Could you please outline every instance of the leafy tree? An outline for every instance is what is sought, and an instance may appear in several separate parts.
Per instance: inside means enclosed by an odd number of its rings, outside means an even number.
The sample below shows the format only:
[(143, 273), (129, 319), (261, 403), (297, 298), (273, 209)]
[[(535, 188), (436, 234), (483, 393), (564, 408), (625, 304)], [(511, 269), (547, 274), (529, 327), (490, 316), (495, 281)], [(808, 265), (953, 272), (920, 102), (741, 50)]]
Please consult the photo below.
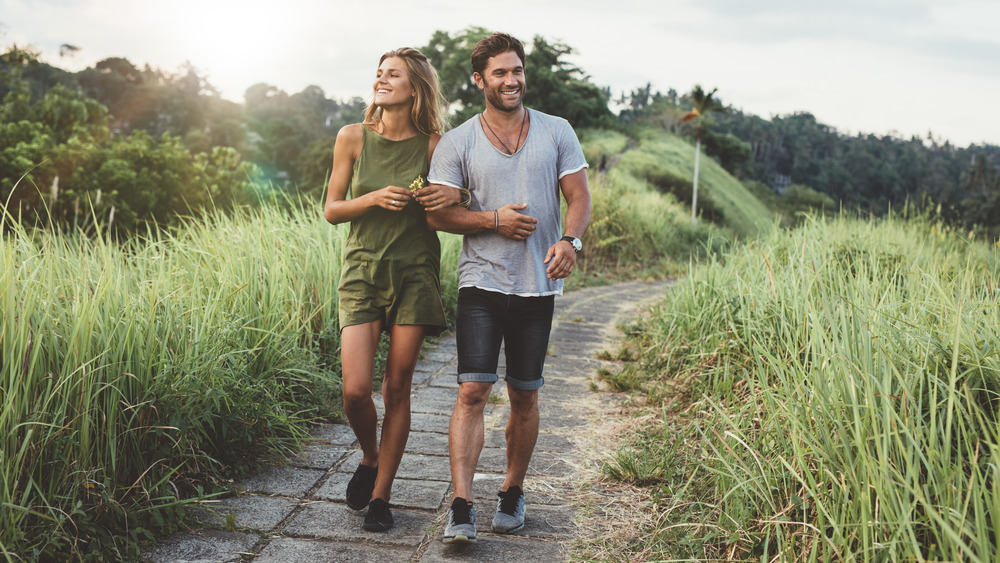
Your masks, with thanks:
[(309, 191), (315, 189), (318, 175), (314, 173), (316, 166), (327, 168), (332, 160), (332, 150), (324, 159), (323, 163), (310, 162), (308, 173), (301, 169), (303, 151), (319, 140), (332, 141), (341, 127), (348, 123), (361, 121), (365, 103), (358, 97), (345, 102), (328, 99), (319, 86), (308, 86), (301, 92), (290, 96), (275, 86), (259, 82), (245, 91), (245, 112), (248, 128), (252, 137), (248, 141), (248, 151), (252, 160), (260, 165), (269, 179), (289, 184), (289, 189)]
[[(613, 115), (608, 108), (608, 93), (588, 81), (588, 76), (564, 59), (575, 51), (563, 43), (550, 43), (540, 36), (536, 36), (530, 46), (526, 45), (525, 64), (526, 82), (525, 105), (550, 114), (564, 117), (578, 128), (606, 126), (613, 122)], [(443, 31), (435, 31), (429, 44), (421, 49), (438, 71), (444, 96), (458, 107), (453, 116), (455, 123), (461, 123), (484, 109), (484, 97), (472, 77), (471, 54), (476, 43), (491, 32), (481, 27), (470, 27), (452, 36)]]
[(443, 94), (446, 100), (459, 106), (453, 117), (455, 123), (461, 123), (484, 109), (483, 95), (472, 77), (471, 62), (472, 50), (481, 38), (490, 34), (490, 30), (480, 27), (471, 26), (453, 36), (444, 31), (434, 31), (428, 45), (420, 49), (438, 72)]
[(724, 112), (726, 108), (713, 97), (718, 88), (706, 93), (700, 85), (696, 85), (687, 97), (692, 106), (692, 111), (681, 119), (685, 122), (696, 122), (693, 132), (696, 142), (696, 150), (693, 179), (692, 209), (691, 211), (692, 223), (697, 222), (697, 208), (698, 180), (700, 165), (701, 142), (706, 130), (705, 120), (708, 114), (714, 112)]
[(569, 64), (563, 58), (574, 53), (573, 48), (561, 43), (549, 43), (540, 36), (535, 36), (531, 49), (526, 55), (526, 65), (527, 85), (525, 97), (525, 104), (540, 111), (565, 118), (577, 128), (594, 128), (608, 126), (613, 122), (613, 116), (608, 107), (608, 94), (588, 81), (588, 77), (578, 68)]
[(752, 150), (750, 144), (729, 133), (719, 133), (711, 129), (706, 128), (703, 132), (702, 139), (706, 154), (716, 158), (722, 167), (735, 177), (740, 178), (747, 176), (748, 169), (747, 165), (750, 161)]

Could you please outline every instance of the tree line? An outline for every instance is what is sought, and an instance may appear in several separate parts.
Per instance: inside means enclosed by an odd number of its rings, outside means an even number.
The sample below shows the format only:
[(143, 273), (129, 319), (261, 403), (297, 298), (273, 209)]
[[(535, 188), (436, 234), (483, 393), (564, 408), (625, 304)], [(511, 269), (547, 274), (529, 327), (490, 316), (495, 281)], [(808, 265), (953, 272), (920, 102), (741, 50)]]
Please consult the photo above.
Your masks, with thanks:
[[(295, 196), (321, 197), (332, 163), (332, 148), (339, 127), (362, 119), (366, 101), (359, 96), (345, 100), (330, 99), (317, 85), (291, 95), (271, 84), (257, 83), (246, 90), (242, 105), (227, 100), (189, 63), (173, 74), (147, 65), (141, 68), (123, 57), (107, 58), (80, 72), (71, 73), (42, 62), (33, 50), (13, 46), (0, 56), (0, 199), (10, 216), (24, 224), (60, 224), (132, 234), (151, 225), (168, 226), (179, 217), (207, 207), (227, 209)], [(529, 103), (538, 109), (566, 117), (580, 126), (609, 126), (615, 121), (607, 102), (607, 92), (592, 85), (582, 71), (564, 60), (573, 51), (569, 46), (535, 37), (526, 63), (533, 71)], [(454, 123), (481, 110), (483, 101), (469, 75), (468, 62), (472, 47), (487, 30), (472, 27), (452, 35), (438, 31), (423, 49), (441, 71), (447, 98), (458, 107)]]
[[(189, 63), (173, 74), (117, 56), (74, 74), (42, 62), (34, 51), (13, 46), (0, 56), (0, 197), (8, 212), (23, 223), (44, 225), (54, 222), (87, 228), (97, 223), (116, 232), (135, 232), (151, 224), (170, 225), (179, 216), (207, 207), (226, 209), (303, 195), (321, 199), (331, 164), (333, 143), (340, 126), (361, 120), (365, 98), (331, 99), (316, 85), (293, 95), (265, 82), (247, 88), (242, 104), (228, 101)], [(802, 209), (850, 210), (878, 216), (905, 207), (936, 213), (953, 225), (994, 235), (1000, 234), (1000, 146), (957, 147), (946, 141), (867, 134), (846, 135), (802, 112), (765, 119), (729, 106), (690, 125), (681, 119), (692, 107), (690, 95), (654, 92), (648, 83), (613, 100), (609, 89), (595, 86), (584, 72), (565, 59), (574, 52), (570, 46), (536, 36), (527, 48), (527, 106), (567, 118), (576, 128), (615, 128), (628, 133), (638, 126), (653, 126), (700, 140), (704, 150), (769, 204), (790, 214)], [(482, 96), (469, 74), (469, 58), (474, 43), (489, 31), (473, 26), (455, 33), (436, 31), (422, 48), (439, 72), (445, 96), (453, 104), (453, 126), (482, 110)]]
[(649, 124), (685, 135), (700, 134), (706, 152), (771, 205), (789, 210), (825, 209), (834, 213), (842, 209), (874, 217), (901, 211), (933, 214), (950, 225), (996, 238), (1000, 233), (1000, 147), (988, 144), (959, 147), (928, 134), (927, 138), (866, 134), (849, 135), (819, 121), (807, 111), (764, 118), (727, 105), (724, 112), (713, 112), (697, 129), (685, 126), (681, 118), (692, 106), (691, 96), (679, 96), (675, 90), (660, 94), (647, 85), (622, 95), (618, 102), (624, 108), (618, 117), (624, 122)]

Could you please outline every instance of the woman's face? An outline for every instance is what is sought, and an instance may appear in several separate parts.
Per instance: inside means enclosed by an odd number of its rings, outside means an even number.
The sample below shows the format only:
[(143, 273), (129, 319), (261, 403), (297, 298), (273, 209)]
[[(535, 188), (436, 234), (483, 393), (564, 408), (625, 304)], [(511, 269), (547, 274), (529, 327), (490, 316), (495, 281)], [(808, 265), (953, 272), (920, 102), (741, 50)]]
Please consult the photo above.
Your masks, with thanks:
[(376, 79), (373, 85), (374, 95), (374, 103), (380, 107), (398, 104), (411, 104), (416, 93), (411, 84), (405, 63), (400, 57), (388, 57), (380, 65), (376, 74)]

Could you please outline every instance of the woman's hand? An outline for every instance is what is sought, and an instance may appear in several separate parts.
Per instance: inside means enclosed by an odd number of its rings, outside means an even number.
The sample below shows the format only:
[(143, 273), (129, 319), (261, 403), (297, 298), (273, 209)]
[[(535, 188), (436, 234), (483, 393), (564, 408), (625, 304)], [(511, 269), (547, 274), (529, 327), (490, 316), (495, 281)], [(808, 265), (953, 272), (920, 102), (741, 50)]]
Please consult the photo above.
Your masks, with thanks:
[(426, 211), (437, 211), (460, 203), (461, 199), (461, 193), (458, 189), (453, 187), (435, 184), (432, 184), (416, 190), (415, 195), (418, 202), (424, 207)]
[(413, 194), (406, 188), (395, 186), (388, 186), (379, 190), (370, 193), (369, 196), (373, 205), (389, 210), (397, 211), (401, 211), (413, 197)]

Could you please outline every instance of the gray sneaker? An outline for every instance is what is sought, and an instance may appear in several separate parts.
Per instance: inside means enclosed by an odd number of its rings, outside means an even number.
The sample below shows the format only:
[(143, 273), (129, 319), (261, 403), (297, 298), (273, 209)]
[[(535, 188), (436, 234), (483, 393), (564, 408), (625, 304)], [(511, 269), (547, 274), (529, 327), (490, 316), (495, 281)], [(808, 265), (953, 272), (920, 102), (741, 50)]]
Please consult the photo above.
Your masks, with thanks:
[(471, 503), (462, 498), (455, 498), (448, 512), (448, 522), (444, 532), (442, 542), (447, 544), (455, 542), (464, 543), (476, 543), (476, 529), (475, 525), (476, 513)]
[(492, 524), (492, 530), (497, 533), (505, 534), (519, 531), (524, 527), (525, 517), (525, 498), (522, 489), (517, 486), (512, 486), (506, 491), (502, 491), (498, 493), (497, 509)]

